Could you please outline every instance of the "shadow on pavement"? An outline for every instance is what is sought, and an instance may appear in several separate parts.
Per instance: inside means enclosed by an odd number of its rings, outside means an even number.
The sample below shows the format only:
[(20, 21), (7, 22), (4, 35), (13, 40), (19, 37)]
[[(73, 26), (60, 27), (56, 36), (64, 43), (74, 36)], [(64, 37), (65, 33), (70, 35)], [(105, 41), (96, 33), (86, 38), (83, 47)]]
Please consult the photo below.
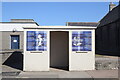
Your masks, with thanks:
[(14, 51), (16, 52), (13, 52), (11, 56), (2, 64), (8, 66), (9, 66), (16, 69), (23, 70), (23, 56), (22, 52)]

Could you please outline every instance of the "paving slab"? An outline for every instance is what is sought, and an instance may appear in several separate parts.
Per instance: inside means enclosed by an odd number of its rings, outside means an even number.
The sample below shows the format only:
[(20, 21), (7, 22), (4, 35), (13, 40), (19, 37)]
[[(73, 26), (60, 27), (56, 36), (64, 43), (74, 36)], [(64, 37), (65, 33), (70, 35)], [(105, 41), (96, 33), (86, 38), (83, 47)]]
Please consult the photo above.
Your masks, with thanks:
[(92, 76), (90, 77), (97, 78), (119, 78), (120, 76), (118, 74), (118, 70), (94, 70), (90, 71), (87, 71), (88, 74)]
[(18, 77), (23, 78), (58, 78), (58, 74), (56, 74), (52, 72), (21, 72)]
[(18, 77), (27, 78), (91, 78), (91, 77), (88, 73), (83, 71), (84, 72), (21, 72)]
[(79, 71), (81, 72), (70, 72), (66, 74), (59, 74), (59, 77), (62, 78), (92, 78), (88, 73), (84, 71)]
[(2, 65), (2, 72), (20, 72), (21, 70), (14, 68), (11, 67), (6, 65)]
[(118, 74), (118, 70), (117, 69), (115, 70), (98, 70), (84, 71), (70, 71), (58, 69), (52, 68), (51, 67), (50, 71), (42, 72), (25, 72), (20, 70), (14, 69), (8, 66), (4, 66), (3, 64), (3, 72), (9, 72), (7, 73), (12, 72), (20, 72), (19, 75), (13, 76), (8, 75), (6, 76), (1, 76), (4, 78), (8, 78), (8, 79), (9, 80), (9, 78), (13, 78), (17, 78), (17, 80), (22, 79), (20, 80), (28, 79), (28, 80), (32, 78), (37, 79), (42, 78), (46, 79), (44, 78), (51, 78), (49, 79), (55, 78), (53, 79), (58, 78), (56, 79), (60, 78), (63, 79), (65, 78), (69, 80), (70, 79), (72, 80), (73, 78), (76, 79), (80, 79), (80, 80), (82, 79), (87, 80), (85, 79), (92, 80), (90, 79), (95, 80), (115, 80), (119, 78), (117, 77), (120, 77)]

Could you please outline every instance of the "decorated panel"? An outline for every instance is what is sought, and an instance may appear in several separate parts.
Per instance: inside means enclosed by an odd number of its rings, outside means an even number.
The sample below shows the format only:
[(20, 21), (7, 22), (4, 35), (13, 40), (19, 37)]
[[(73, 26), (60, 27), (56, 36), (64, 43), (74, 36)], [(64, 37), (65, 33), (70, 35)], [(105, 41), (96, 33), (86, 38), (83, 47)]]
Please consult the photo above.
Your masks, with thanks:
[(27, 31), (27, 51), (47, 51), (47, 32), (45, 31)]
[(91, 37), (92, 32), (90, 31), (72, 31), (72, 51), (92, 51), (92, 37), (91, 39), (92, 35)]

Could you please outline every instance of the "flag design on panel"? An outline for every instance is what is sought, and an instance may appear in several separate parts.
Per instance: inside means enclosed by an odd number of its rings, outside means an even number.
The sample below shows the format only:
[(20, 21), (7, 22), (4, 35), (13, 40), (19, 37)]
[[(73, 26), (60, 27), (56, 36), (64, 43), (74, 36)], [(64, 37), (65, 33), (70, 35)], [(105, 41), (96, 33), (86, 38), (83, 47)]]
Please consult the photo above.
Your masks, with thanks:
[(27, 31), (27, 51), (47, 51), (47, 32), (45, 31)]
[(92, 44), (92, 40), (91, 36), (92, 32), (90, 31), (72, 31), (72, 51), (92, 51), (92, 45), (91, 42)]

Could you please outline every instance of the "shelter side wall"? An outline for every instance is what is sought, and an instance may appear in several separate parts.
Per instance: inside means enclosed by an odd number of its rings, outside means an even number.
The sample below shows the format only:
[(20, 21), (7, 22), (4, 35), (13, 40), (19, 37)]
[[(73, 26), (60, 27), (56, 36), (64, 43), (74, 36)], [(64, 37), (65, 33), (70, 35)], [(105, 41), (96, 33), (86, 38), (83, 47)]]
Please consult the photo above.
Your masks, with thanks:
[[(71, 48), (72, 44), (72, 31), (69, 32), (69, 43), (70, 41), (69, 46), (69, 69), (70, 71), (74, 71), (89, 70), (94, 70), (95, 68), (95, 30), (88, 30), (92, 32), (92, 36), (91, 34), (92, 40), (92, 48), (91, 46), (92, 50), (93, 51), (82, 51), (76, 52), (78, 51), (72, 51), (72, 46)], [(88, 31), (86, 30), (78, 30), (81, 31)]]
[(27, 31), (42, 31), (44, 30), (30, 29), (29, 30), (25, 30), (24, 33), (24, 63), (23, 70), (26, 71), (49, 71), (49, 32), (47, 31), (46, 30), (47, 34), (47, 51), (28, 51), (27, 48)]

